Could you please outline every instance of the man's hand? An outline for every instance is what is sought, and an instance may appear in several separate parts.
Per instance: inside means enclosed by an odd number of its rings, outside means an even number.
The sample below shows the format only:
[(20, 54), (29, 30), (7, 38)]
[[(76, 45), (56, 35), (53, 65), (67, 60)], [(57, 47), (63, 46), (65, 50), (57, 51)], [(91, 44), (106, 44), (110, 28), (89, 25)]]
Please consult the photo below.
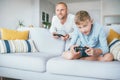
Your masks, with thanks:
[(67, 35), (61, 36), (61, 39), (65, 41), (69, 38), (69, 34), (65, 34)]
[(60, 36), (55, 36), (53, 35), (58, 33), (54, 32), (53, 33), (52, 32), (53, 38), (58, 39), (59, 37)]

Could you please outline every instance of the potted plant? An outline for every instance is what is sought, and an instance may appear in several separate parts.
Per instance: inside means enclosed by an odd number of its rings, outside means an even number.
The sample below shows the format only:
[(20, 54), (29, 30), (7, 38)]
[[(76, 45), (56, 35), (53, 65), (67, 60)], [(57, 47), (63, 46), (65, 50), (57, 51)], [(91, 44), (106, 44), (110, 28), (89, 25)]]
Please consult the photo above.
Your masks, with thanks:
[(44, 28), (45, 28), (49, 29), (51, 25), (51, 23), (49, 22), (43, 22)]
[(19, 20), (18, 23), (19, 27), (24, 27), (25, 25), (24, 26), (23, 21)]

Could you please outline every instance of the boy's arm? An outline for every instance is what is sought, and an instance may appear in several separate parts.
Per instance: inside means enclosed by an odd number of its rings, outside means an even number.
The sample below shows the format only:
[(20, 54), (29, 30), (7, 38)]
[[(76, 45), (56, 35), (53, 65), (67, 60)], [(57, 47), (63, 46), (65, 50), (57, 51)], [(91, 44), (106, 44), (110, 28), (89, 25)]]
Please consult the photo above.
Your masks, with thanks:
[(85, 52), (90, 56), (97, 56), (101, 55), (102, 51), (100, 48), (93, 48), (89, 47)]
[[(100, 45), (100, 49), (101, 49), (103, 54), (108, 53), (109, 49), (108, 48), (107, 42), (104, 30), (101, 30), (99, 37)], [(103, 28), (102, 27), (102, 29), (103, 29)]]

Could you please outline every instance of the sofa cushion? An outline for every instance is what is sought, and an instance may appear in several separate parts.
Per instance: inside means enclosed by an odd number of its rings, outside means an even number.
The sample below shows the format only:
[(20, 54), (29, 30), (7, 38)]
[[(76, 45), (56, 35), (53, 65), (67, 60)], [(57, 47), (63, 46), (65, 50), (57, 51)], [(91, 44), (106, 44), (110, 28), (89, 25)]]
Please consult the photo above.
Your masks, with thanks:
[(44, 72), (46, 69), (46, 63), (49, 58), (56, 56), (54, 55), (55, 56), (51, 55), (53, 54), (49, 55), (45, 53), (27, 53), (29, 54), (24, 53), (20, 54), (22, 53), (16, 53), (14, 54), (0, 54), (0, 66), (5, 67), (7, 67), (17, 69), (29, 71), (33, 71), (34, 72), (35, 71), (40, 72)]
[(17, 40), (15, 39), (27, 40), (28, 38), (28, 33), (30, 32), (26, 31), (20, 31), (14, 30), (3, 28), (1, 28), (1, 39), (6, 40)]
[[(18, 31), (29, 31), (34, 28), (22, 27), (17, 28)], [(29, 34), (28, 38), (30, 39), (31, 38)]]
[(37, 52), (37, 51), (34, 44), (32, 40), (0, 40), (0, 53), (12, 53), (17, 52), (15, 53), (19, 52), (23, 52), (21, 53), (26, 52)]
[(1, 38), (1, 27), (0, 29), (0, 40)]
[(63, 40), (55, 39), (53, 38), (49, 31), (49, 30), (42, 28), (31, 28), (30, 31), (30, 36), (33, 41), (34, 39), (35, 44), (37, 48), (40, 52), (44, 52), (48, 54), (58, 54), (58, 55), (62, 54), (62, 53), (64, 49), (64, 41)]
[(110, 45), (109, 43), (110, 53), (114, 54), (113, 55), (115, 60), (116, 60), (120, 61), (120, 40), (118, 39), (113, 39), (113, 41), (111, 41)]
[(37, 28), (28, 28), (24, 27), (26, 28), (18, 28), (19, 31), (22, 31), (29, 30), (29, 34), (30, 32), (29, 37), (30, 39), (34, 40), (36, 47), (38, 51), (47, 53), (48, 54), (55, 54), (59, 55), (63, 52), (64, 48), (64, 46), (65, 42), (62, 40), (58, 39), (54, 39), (48, 29), (40, 28), (35, 27)]
[(118, 33), (112, 29), (110, 29), (107, 39), (108, 44), (110, 44), (112, 40), (116, 38), (119, 39), (120, 38), (120, 34)]
[(114, 79), (112, 80), (120, 79), (120, 73), (119, 75), (120, 67), (120, 62), (116, 61), (111, 62), (107, 62), (93, 61), (79, 60), (80, 59), (76, 60), (66, 60), (61, 57), (58, 57), (50, 59), (47, 63), (47, 71), (50, 73), (58, 74), (69, 75), (76, 76), (91, 77), (97, 78), (110, 79)]

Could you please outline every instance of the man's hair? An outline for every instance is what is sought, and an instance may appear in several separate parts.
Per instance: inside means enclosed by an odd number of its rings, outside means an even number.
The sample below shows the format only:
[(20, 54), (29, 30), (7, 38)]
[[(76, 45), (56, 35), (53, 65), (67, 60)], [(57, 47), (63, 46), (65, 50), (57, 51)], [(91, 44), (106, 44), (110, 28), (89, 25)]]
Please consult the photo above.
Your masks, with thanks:
[(87, 20), (91, 20), (91, 18), (88, 12), (83, 10), (79, 11), (78, 11), (75, 16), (75, 23), (78, 24), (81, 22), (83, 22)]
[(56, 6), (60, 4), (63, 4), (66, 8), (67, 10), (67, 4), (64, 2), (58, 2), (56, 5)]

